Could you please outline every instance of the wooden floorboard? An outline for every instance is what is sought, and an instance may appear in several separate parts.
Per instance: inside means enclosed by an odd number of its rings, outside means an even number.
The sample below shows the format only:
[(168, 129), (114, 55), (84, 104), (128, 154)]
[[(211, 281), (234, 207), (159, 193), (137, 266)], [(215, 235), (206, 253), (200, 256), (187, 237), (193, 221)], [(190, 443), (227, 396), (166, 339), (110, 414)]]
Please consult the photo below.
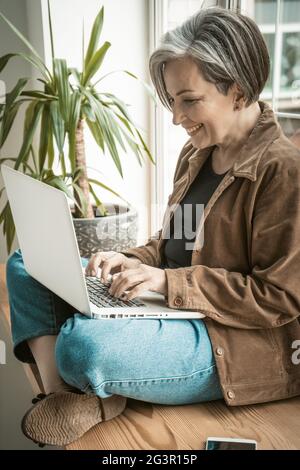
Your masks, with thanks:
[[(292, 399), (265, 404), (236, 407), (227, 407), (224, 401), (219, 401), (202, 404), (175, 406), (156, 405), (130, 399), (127, 407), (122, 415), (109, 422), (101, 423), (85, 434), (82, 438), (68, 446), (66, 449), (75, 450), (95, 449), (100, 450), (162, 450), (197, 450), (204, 449), (206, 438), (212, 436), (255, 439), (258, 444), (258, 449), (300, 449), (300, 396)], [(0, 314), (4, 315), (9, 326), (9, 310), (5, 280), (5, 266), (0, 264)], [(31, 371), (27, 368), (27, 375), (33, 386), (37, 386)]]

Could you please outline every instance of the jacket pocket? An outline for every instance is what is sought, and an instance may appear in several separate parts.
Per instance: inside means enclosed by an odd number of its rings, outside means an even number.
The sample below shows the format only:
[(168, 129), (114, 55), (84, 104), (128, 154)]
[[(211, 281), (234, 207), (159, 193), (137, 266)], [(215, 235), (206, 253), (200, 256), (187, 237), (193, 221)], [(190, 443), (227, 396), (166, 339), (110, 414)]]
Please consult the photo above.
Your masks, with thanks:
[(273, 333), (270, 329), (254, 329), (252, 330), (231, 328), (218, 324), (217, 332), (210, 331), (215, 351), (219, 346), (224, 350), (224, 354), (221, 358), (216, 354), (217, 365), (221, 376), (225, 383), (233, 385), (263, 383), (274, 380), (282, 379), (283, 374), (282, 353), (279, 349)]

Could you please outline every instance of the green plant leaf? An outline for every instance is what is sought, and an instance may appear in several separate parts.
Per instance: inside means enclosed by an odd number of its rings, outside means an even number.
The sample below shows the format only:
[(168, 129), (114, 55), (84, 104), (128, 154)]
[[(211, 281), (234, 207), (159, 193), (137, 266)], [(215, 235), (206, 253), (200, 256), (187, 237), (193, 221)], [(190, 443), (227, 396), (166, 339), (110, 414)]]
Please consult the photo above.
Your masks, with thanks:
[(71, 171), (74, 172), (76, 168), (76, 157), (75, 153), (76, 149), (75, 146), (76, 142), (76, 134), (78, 123), (80, 118), (81, 102), (82, 97), (80, 92), (76, 91), (71, 95), (70, 102), (70, 112), (68, 125), (69, 147), (69, 158), (71, 165)]
[(85, 71), (88, 67), (89, 63), (94, 55), (97, 49), (99, 40), (102, 30), (103, 26), (104, 14), (104, 7), (102, 7), (95, 20), (93, 25), (88, 47), (84, 63), (84, 69)]
[(101, 100), (101, 96), (104, 96), (110, 99), (112, 104), (117, 107), (128, 121), (132, 123), (132, 120), (129, 114), (127, 108), (126, 110), (126, 105), (122, 100), (118, 98), (114, 95), (109, 93), (101, 93), (99, 96)]
[(30, 101), (26, 109), (25, 113), (25, 117), (23, 127), (23, 139), (24, 139), (27, 133), (29, 126), (30, 123), (34, 116), (36, 105), (37, 107), (38, 101), (34, 100), (33, 100), (31, 101)]
[(64, 150), (65, 136), (65, 125), (59, 110), (59, 103), (56, 101), (52, 101), (50, 105), (50, 113), (52, 125), (53, 132), (58, 150), (60, 155), (62, 155)]
[(42, 171), (44, 167), (47, 155), (48, 148), (49, 132), (49, 127), (51, 123), (50, 121), (51, 119), (50, 113), (49, 104), (46, 104), (43, 108), (41, 122), (40, 132), (39, 153), (39, 172), (43, 172)]
[(148, 156), (151, 161), (151, 162), (155, 164), (155, 161), (154, 161), (152, 156), (142, 136), (138, 130), (139, 129), (135, 128), (136, 131), (142, 144), (144, 150)]
[(79, 69), (73, 68), (69, 68), (68, 70), (71, 75), (75, 78), (77, 85), (80, 85), (81, 81), (81, 73), (77, 70)]
[(103, 111), (106, 116), (107, 121), (109, 126), (112, 133), (115, 137), (124, 151), (126, 154), (127, 152), (127, 150), (122, 139), (122, 137), (118, 127), (111, 111), (108, 107), (103, 107)]
[[(11, 161), (16, 162), (17, 160), (17, 158), (5, 157), (1, 159), (0, 160), (0, 165), (6, 162), (7, 161)], [(28, 169), (31, 174), (35, 173), (34, 172), (33, 170), (28, 163), (24, 162), (23, 161), (23, 165), (25, 165), (25, 168)]]
[(89, 83), (93, 76), (97, 73), (100, 68), (106, 54), (108, 50), (111, 45), (109, 42), (105, 42), (103, 46), (98, 50), (97, 50), (91, 58), (84, 72), (83, 77), (82, 84), (84, 87)]
[(50, 110), (49, 108), (49, 113), (50, 117), (49, 126), (48, 133), (49, 131), (48, 138), (48, 146), (47, 150), (48, 156), (48, 167), (51, 168), (53, 167), (55, 155), (54, 149), (53, 138), (53, 130), (51, 118)]
[(43, 104), (38, 102), (36, 102), (34, 108), (29, 110), (32, 115), (30, 119), (29, 118), (27, 124), (25, 118), (25, 125), (26, 131), (24, 134), (24, 138), (23, 143), (21, 148), (15, 165), (15, 169), (17, 170), (23, 161), (27, 162), (27, 160), (32, 143), (34, 134), (36, 129), (42, 112)]
[(123, 70), (124, 73), (130, 76), (140, 82), (141, 84), (152, 98), (155, 102), (157, 104), (158, 102), (156, 97), (155, 92), (152, 87), (142, 80), (137, 76), (131, 72), (127, 71), (128, 70)]
[(22, 102), (20, 101), (15, 102), (10, 108), (5, 110), (4, 114), (0, 121), (0, 148), (3, 146), (8, 136), (15, 119)]
[(22, 91), (21, 96), (22, 96), (34, 98), (44, 100), (58, 100), (58, 98), (56, 96), (47, 94), (41, 91), (29, 90), (27, 90), (23, 92)]
[(128, 145), (136, 156), (138, 160), (140, 166), (142, 166), (142, 159), (141, 161), (142, 156), (141, 151), (138, 144), (133, 140), (122, 130), (121, 130)]
[(20, 95), (25, 87), (29, 80), (28, 78), (20, 78), (14, 88), (6, 95), (6, 100), (5, 104), (6, 108), (9, 108), (15, 101)]
[(97, 208), (100, 212), (101, 216), (105, 216), (108, 215), (108, 212), (104, 205), (97, 196), (91, 184), (89, 184), (89, 188), (91, 193), (94, 198)]
[(123, 72), (123, 70), (121, 69), (116, 69), (118, 70), (114, 70), (110, 72), (109, 72), (101, 77), (95, 82), (93, 86), (96, 87), (96, 85), (107, 77), (113, 74)]
[(3, 187), (0, 191), (0, 199), (1, 199), (3, 192), (4, 194), (5, 188), (6, 187)]
[(88, 180), (89, 182), (97, 185), (110, 192), (121, 199), (128, 204), (129, 204), (129, 202), (123, 198), (120, 194), (113, 190), (103, 183), (100, 182), (100, 181), (90, 178), (88, 178)]
[(12, 53), (10, 53), (5, 55), (0, 58), (0, 73), (5, 68), (10, 59), (16, 56), (16, 54)]
[[(39, 180), (39, 171), (37, 165), (37, 158), (35, 150), (32, 144), (30, 148), (30, 153), (31, 153), (34, 165), (35, 170), (34, 175), (33, 173), (34, 178), (38, 178)], [(23, 172), (27, 171), (26, 170), (24, 163), (24, 161), (22, 164), (23, 168)]]
[(87, 98), (96, 117), (96, 124), (102, 132), (104, 142), (107, 146), (110, 152), (111, 157), (112, 157), (117, 168), (121, 176), (123, 177), (122, 167), (121, 164), (114, 138), (110, 130), (109, 123), (105, 114), (103, 111), (103, 107), (102, 103), (98, 100), (89, 92), (84, 92)]
[(82, 115), (83, 118), (87, 118), (90, 121), (94, 123), (95, 121), (96, 123), (96, 117), (89, 103), (84, 103), (86, 104), (83, 104), (81, 109)]
[(50, 77), (50, 73), (42, 62), (38, 61), (36, 58), (24, 53), (11, 53), (13, 54), (8, 54), (0, 58), (0, 73), (4, 68), (8, 62), (11, 58), (19, 57), (23, 59), (28, 62), (36, 68), (37, 68), (48, 82)]
[(73, 182), (76, 183), (79, 178), (84, 174), (85, 168), (82, 166), (78, 166), (75, 170), (75, 172), (70, 174)]
[(51, 48), (52, 60), (53, 61), (55, 57), (54, 43), (53, 36), (52, 20), (51, 15), (51, 11), (50, 4), (49, 0), (48, 1), (48, 19), (50, 35)]
[(100, 126), (98, 126), (93, 122), (88, 119), (86, 121), (89, 128), (96, 142), (101, 149), (104, 154), (104, 142), (102, 132)]
[(44, 180), (44, 182), (51, 186), (52, 186), (63, 191), (69, 198), (73, 199), (73, 195), (71, 190), (69, 188), (65, 182), (62, 178), (58, 176), (54, 176), (54, 177), (50, 175), (49, 177)]
[(44, 178), (43, 181), (44, 182), (49, 185), (58, 189), (65, 193), (75, 204), (81, 212), (81, 209), (76, 200), (72, 192), (67, 185), (62, 177), (54, 175), (54, 177), (50, 172), (49, 175)]
[(69, 120), (70, 92), (71, 91), (69, 81), (69, 75), (66, 60), (62, 59), (54, 59), (54, 72), (55, 82), (57, 86), (58, 100), (59, 102), (60, 112), (64, 120), (67, 126)]
[(80, 208), (78, 204), (77, 206), (80, 210), (80, 211), (84, 218), (86, 218), (87, 212), (87, 202), (84, 195), (82, 190), (76, 183), (72, 182), (72, 186), (74, 190), (79, 197), (80, 201)]
[(124, 125), (133, 137), (135, 137), (134, 134), (133, 130), (131, 126), (131, 123), (125, 118), (117, 113), (116, 114), (116, 115), (118, 118)]
[(44, 69), (44, 73), (48, 74), (50, 77), (50, 73), (47, 68), (43, 62), (43, 61), (37, 52), (31, 44), (15, 26), (0, 12), (0, 18), (2, 18), (12, 30), (27, 47), (32, 53), (34, 57), (33, 57), (35, 61), (40, 67)]
[(15, 235), (15, 227), (13, 219), (9, 202), (7, 202), (5, 206), (0, 215), (0, 226), (3, 222), (3, 233), (6, 238), (6, 242), (7, 250), (8, 254), (10, 254)]
[(85, 57), (85, 33), (84, 22), (84, 18), (83, 16), (82, 23), (82, 69), (83, 73), (84, 71), (85, 65), (84, 67), (85, 60), (84, 55)]
[(41, 61), (42, 61), (41, 57), (39, 55), (32, 45), (31, 44), (16, 27), (0, 12), (0, 18), (2, 18), (13, 31), (21, 40), (34, 55), (35, 56)]
[(119, 73), (124, 73), (135, 79), (140, 82), (143, 87), (144, 87), (155, 103), (156, 104), (158, 104), (158, 101), (155, 92), (151, 86), (141, 79), (134, 74), (126, 70), (122, 69), (118, 69), (104, 75), (98, 80), (94, 83), (94, 87), (101, 81), (105, 79), (107, 77), (112, 74)]
[[(133, 130), (137, 133), (139, 139), (142, 145), (143, 150), (146, 152), (153, 164), (154, 162), (152, 156), (141, 135), (137, 128), (134, 124), (132, 120), (127, 111), (125, 103), (114, 95), (109, 93), (104, 93), (97, 96), (103, 96), (107, 97), (111, 100), (111, 104), (113, 104), (119, 110), (120, 110), (123, 116), (121, 116), (113, 110), (114, 113), (121, 121), (135, 138)], [(137, 157), (140, 165), (142, 164), (140, 157), (144, 158), (140, 151), (139, 146), (136, 142), (129, 140), (129, 136), (124, 135), (127, 142)]]
[(41, 181), (46, 182), (49, 178), (53, 178), (56, 177), (52, 169), (50, 169), (44, 168), (41, 173)]

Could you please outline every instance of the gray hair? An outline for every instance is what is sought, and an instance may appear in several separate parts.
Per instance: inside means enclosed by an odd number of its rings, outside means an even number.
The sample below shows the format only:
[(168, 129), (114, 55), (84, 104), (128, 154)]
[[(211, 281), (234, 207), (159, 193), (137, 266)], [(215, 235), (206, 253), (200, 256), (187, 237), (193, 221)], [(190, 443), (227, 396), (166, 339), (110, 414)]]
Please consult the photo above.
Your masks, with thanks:
[(163, 35), (160, 45), (151, 55), (149, 63), (150, 75), (159, 97), (164, 106), (171, 110), (163, 75), (165, 64), (171, 60), (189, 57), (194, 60), (205, 80), (214, 83), (219, 92), (226, 96), (232, 84), (236, 83), (243, 93), (246, 106), (258, 100), (260, 94), (268, 78), (270, 69), (270, 59), (265, 41), (256, 23), (250, 18), (242, 14), (221, 8), (215, 7), (201, 10), (189, 18), (181, 25)]

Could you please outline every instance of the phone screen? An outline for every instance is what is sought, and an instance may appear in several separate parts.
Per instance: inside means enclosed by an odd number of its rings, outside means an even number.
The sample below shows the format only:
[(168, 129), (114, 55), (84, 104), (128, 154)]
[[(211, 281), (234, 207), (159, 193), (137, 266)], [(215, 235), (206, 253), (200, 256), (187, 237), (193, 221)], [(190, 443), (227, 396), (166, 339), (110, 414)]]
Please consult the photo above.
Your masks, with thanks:
[(252, 440), (238, 439), (234, 439), (208, 438), (207, 441), (206, 446), (206, 450), (256, 450), (257, 446), (256, 441)]

